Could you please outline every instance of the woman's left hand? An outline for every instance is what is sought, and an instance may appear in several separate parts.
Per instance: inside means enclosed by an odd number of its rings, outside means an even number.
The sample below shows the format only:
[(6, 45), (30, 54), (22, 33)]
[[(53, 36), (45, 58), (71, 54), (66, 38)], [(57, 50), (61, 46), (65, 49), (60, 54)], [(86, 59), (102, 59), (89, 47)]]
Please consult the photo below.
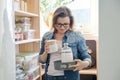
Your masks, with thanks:
[(75, 70), (73, 71), (77, 71), (81, 70), (89, 65), (89, 62), (87, 61), (83, 61), (79, 59), (75, 59), (74, 62), (77, 64), (73, 65), (71, 65), (68, 67)]

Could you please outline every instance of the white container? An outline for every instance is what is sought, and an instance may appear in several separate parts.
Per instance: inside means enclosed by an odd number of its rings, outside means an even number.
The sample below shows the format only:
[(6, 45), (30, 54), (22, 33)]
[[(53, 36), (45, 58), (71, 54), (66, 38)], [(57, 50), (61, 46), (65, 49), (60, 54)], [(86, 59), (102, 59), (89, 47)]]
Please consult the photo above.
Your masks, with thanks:
[(73, 62), (73, 55), (72, 51), (70, 47), (68, 47), (68, 43), (64, 43), (64, 46), (61, 51), (61, 61), (62, 63)]
[(24, 37), (24, 39), (34, 39), (34, 36), (35, 30), (31, 29), (23, 33)]
[(28, 17), (16, 17), (15, 22), (18, 23), (30, 24), (30, 18)]
[(30, 28), (31, 24), (27, 24), (19, 23), (20, 24), (16, 24), (16, 30), (22, 30), (19, 32), (24, 32), (30, 30)]
[(22, 66), (26, 72), (27, 71), (28, 71), (38, 66), (38, 58), (39, 54), (37, 53), (30, 54), (32, 53), (28, 54), (30, 53), (20, 53), (20, 55), (17, 55), (16, 60), (17, 58), (16, 63), (22, 65)]
[(30, 29), (28, 32), (28, 39), (33, 39), (34, 37), (35, 30)]
[(14, 10), (20, 10), (20, 0), (15, 0), (14, 3)]
[(47, 53), (53, 53), (58, 51), (58, 47), (57, 42), (56, 40), (47, 40), (47, 42), (49, 46), (49, 52)]
[(32, 80), (39, 75), (39, 66), (35, 67), (30, 69), (32, 70), (27, 71), (26, 80)]

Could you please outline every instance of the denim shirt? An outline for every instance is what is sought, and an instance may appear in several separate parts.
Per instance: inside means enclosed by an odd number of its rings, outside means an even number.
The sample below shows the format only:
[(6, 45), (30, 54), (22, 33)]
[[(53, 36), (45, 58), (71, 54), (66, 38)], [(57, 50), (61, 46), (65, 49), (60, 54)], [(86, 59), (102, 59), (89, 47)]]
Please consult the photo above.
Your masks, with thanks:
[[(90, 55), (89, 55), (87, 50), (86, 41), (80, 32), (70, 31), (68, 30), (65, 34), (62, 41), (62, 47), (63, 45), (63, 44), (67, 42), (69, 47), (71, 47), (73, 54), (73, 58), (76, 59), (85, 60), (89, 61), (90, 65), (91, 63), (91, 59)], [(80, 78), (79, 71), (68, 70), (64, 70), (64, 74), (65, 78), (64, 80), (80, 80)], [(42, 39), (41, 43), (41, 47), (39, 55), (41, 55), (44, 51), (44, 45), (45, 45), (44, 41), (46, 40), (55, 39), (54, 34), (53, 32), (48, 32), (46, 33), (45, 33)], [(39, 60), (41, 63), (46, 63), (45, 71), (45, 73), (47, 73), (48, 65), (49, 67), (50, 54), (48, 54), (47, 59), (47, 60), (48, 61), (44, 62), (40, 59)]]

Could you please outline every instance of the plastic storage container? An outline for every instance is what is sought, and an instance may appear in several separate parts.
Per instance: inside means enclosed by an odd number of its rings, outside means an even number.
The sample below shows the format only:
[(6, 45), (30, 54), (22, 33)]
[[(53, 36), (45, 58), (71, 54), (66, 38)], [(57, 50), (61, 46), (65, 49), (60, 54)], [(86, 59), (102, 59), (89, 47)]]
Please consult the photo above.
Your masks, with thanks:
[(38, 76), (39, 74), (39, 66), (36, 67), (28, 71), (26, 76), (27, 80), (32, 80)]
[(24, 32), (30, 30), (30, 28), (31, 24), (26, 24), (18, 23), (20, 24), (16, 24), (16, 31)]
[(26, 53), (19, 53), (22, 55), (17, 55), (16, 59), (17, 58), (16, 60), (17, 64), (23, 65), (22, 66), (25, 71), (29, 71), (31, 69), (36, 67), (37, 65), (38, 67), (38, 56), (39, 54), (34, 53), (36, 54), (27, 54), (26, 56)]
[(15, 41), (19, 41), (23, 40), (23, 33), (21, 32), (15, 32)]
[(15, 22), (15, 23), (19, 23), (30, 24), (30, 18), (26, 17), (16, 17)]
[(16, 10), (20, 10), (20, 0), (13, 0), (15, 1), (14, 4), (14, 9)]
[(23, 33), (24, 39), (34, 39), (34, 36), (35, 30), (31, 29)]

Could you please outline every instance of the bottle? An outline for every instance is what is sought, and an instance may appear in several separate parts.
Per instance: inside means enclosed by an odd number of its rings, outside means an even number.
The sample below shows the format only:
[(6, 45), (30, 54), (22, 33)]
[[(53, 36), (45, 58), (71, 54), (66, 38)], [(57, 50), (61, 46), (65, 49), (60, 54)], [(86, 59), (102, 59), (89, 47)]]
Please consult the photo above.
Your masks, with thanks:
[(72, 51), (70, 47), (68, 47), (68, 43), (64, 43), (64, 46), (61, 50), (61, 61), (62, 63), (73, 62), (73, 55)]

